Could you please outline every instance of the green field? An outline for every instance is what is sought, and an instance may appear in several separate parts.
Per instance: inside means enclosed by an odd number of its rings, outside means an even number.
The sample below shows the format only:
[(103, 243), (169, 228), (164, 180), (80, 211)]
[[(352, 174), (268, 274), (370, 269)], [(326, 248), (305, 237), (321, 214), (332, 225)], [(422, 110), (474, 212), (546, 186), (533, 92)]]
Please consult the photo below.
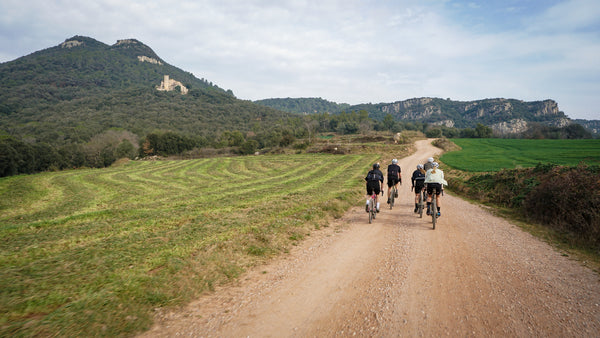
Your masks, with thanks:
[(150, 327), (154, 308), (181, 304), (221, 283), (234, 279), (244, 270), (288, 249), (315, 229), (328, 224), (328, 217), (339, 217), (363, 195), (363, 176), (378, 155), (305, 155), (256, 156), (176, 161), (129, 162), (113, 168), (77, 170), (0, 178), (0, 336), (126, 336)]
[(446, 165), (464, 171), (479, 172), (498, 171), (502, 169), (509, 169), (529, 167), (534, 167), (540, 163), (573, 166), (583, 162), (589, 165), (600, 165), (600, 140), (595, 139), (583, 140), (557, 140), (499, 139), (452, 139), (453, 142), (462, 148), (462, 150), (445, 153), (440, 159)]

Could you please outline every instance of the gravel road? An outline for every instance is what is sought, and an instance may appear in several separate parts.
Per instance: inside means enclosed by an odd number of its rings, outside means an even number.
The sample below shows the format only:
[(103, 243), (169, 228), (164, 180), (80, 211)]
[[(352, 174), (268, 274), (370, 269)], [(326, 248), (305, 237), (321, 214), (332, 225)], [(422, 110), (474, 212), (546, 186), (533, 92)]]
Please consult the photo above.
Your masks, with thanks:
[(155, 326), (141, 337), (322, 337), (343, 336), (412, 337), (467, 336), (556, 337), (600, 337), (600, 278), (597, 274), (501, 218), (494, 216), (484, 208), (447, 194), (442, 199), (442, 215), (433, 231), (430, 218), (420, 218), (413, 213), (414, 199), (410, 187), (410, 175), (418, 163), (440, 151), (427, 140), (417, 142), (417, 153), (400, 160), (404, 183), (401, 187), (399, 200), (391, 211), (384, 204), (374, 223), (369, 225), (363, 202), (329, 227), (317, 231), (283, 257), (267, 265), (245, 274), (236, 285), (220, 288), (177, 311), (157, 313)]

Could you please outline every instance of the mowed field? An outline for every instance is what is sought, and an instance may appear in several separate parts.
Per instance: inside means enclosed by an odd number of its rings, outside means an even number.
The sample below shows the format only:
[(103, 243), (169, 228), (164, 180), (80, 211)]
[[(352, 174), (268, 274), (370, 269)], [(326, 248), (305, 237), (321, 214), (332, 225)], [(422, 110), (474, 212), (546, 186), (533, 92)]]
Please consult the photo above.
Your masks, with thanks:
[(462, 148), (462, 150), (445, 153), (440, 160), (450, 167), (464, 171), (479, 172), (497, 171), (507, 169), (534, 167), (540, 163), (573, 166), (583, 163), (590, 165), (600, 165), (600, 140), (596, 139), (582, 140), (540, 140), (518, 139), (452, 139), (451, 141)]
[(363, 176), (379, 155), (302, 155), (255, 156), (175, 161), (129, 162), (107, 169), (89, 169), (0, 178), (0, 336), (127, 336), (150, 326), (153, 308), (181, 304), (223, 282), (234, 279), (245, 269), (286, 250), (315, 229), (327, 225), (330, 217), (339, 217), (363, 195)]

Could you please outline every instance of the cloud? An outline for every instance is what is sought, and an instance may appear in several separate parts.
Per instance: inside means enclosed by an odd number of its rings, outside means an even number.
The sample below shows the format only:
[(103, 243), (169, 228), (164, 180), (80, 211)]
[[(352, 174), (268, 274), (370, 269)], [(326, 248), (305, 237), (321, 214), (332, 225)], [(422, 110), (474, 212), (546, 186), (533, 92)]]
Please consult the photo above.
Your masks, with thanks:
[(593, 0), (555, 1), (555, 5), (544, 2), (477, 3), (470, 1), (380, 1), (304, 0), (282, 1), (258, 0), (214, 0), (166, 2), (133, 0), (124, 2), (113, 0), (91, 2), (55, 1), (28, 1), (5, 0), (0, 3), (0, 61), (7, 61), (57, 44), (74, 35), (86, 35), (108, 44), (124, 38), (135, 38), (149, 45), (165, 61), (234, 92), (239, 98), (252, 100), (273, 97), (318, 97), (345, 103), (390, 102), (414, 97), (431, 96), (467, 100), (491, 97), (508, 97), (526, 100), (556, 99), (563, 110), (590, 118), (598, 115), (600, 66), (596, 56), (600, 54), (599, 31), (600, 4)]

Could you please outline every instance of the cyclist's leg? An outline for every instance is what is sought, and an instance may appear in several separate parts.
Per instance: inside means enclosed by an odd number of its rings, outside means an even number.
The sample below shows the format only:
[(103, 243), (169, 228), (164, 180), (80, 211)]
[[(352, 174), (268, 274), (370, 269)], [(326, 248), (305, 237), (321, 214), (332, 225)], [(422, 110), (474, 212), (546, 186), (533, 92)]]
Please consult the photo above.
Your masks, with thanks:
[(373, 189), (371, 185), (367, 182), (366, 187), (367, 192), (366, 199), (366, 212), (369, 212), (369, 204), (370, 198), (373, 192)]
[(436, 201), (436, 205), (437, 209), (436, 211), (438, 214), (439, 217), (441, 215), (440, 211), (441, 207), (441, 187), (442, 189), (441, 184), (439, 184), (436, 189), (436, 197), (435, 195)]
[(427, 215), (430, 215), (431, 209), (430, 211), (431, 207), (432, 196), (434, 191), (433, 186), (432, 184), (426, 184), (427, 198)]
[(379, 186), (379, 182), (377, 182), (378, 185), (374, 187), (375, 199), (375, 203), (377, 211), (378, 213), (380, 209), (378, 197), (381, 192), (383, 188), (383, 185)]

